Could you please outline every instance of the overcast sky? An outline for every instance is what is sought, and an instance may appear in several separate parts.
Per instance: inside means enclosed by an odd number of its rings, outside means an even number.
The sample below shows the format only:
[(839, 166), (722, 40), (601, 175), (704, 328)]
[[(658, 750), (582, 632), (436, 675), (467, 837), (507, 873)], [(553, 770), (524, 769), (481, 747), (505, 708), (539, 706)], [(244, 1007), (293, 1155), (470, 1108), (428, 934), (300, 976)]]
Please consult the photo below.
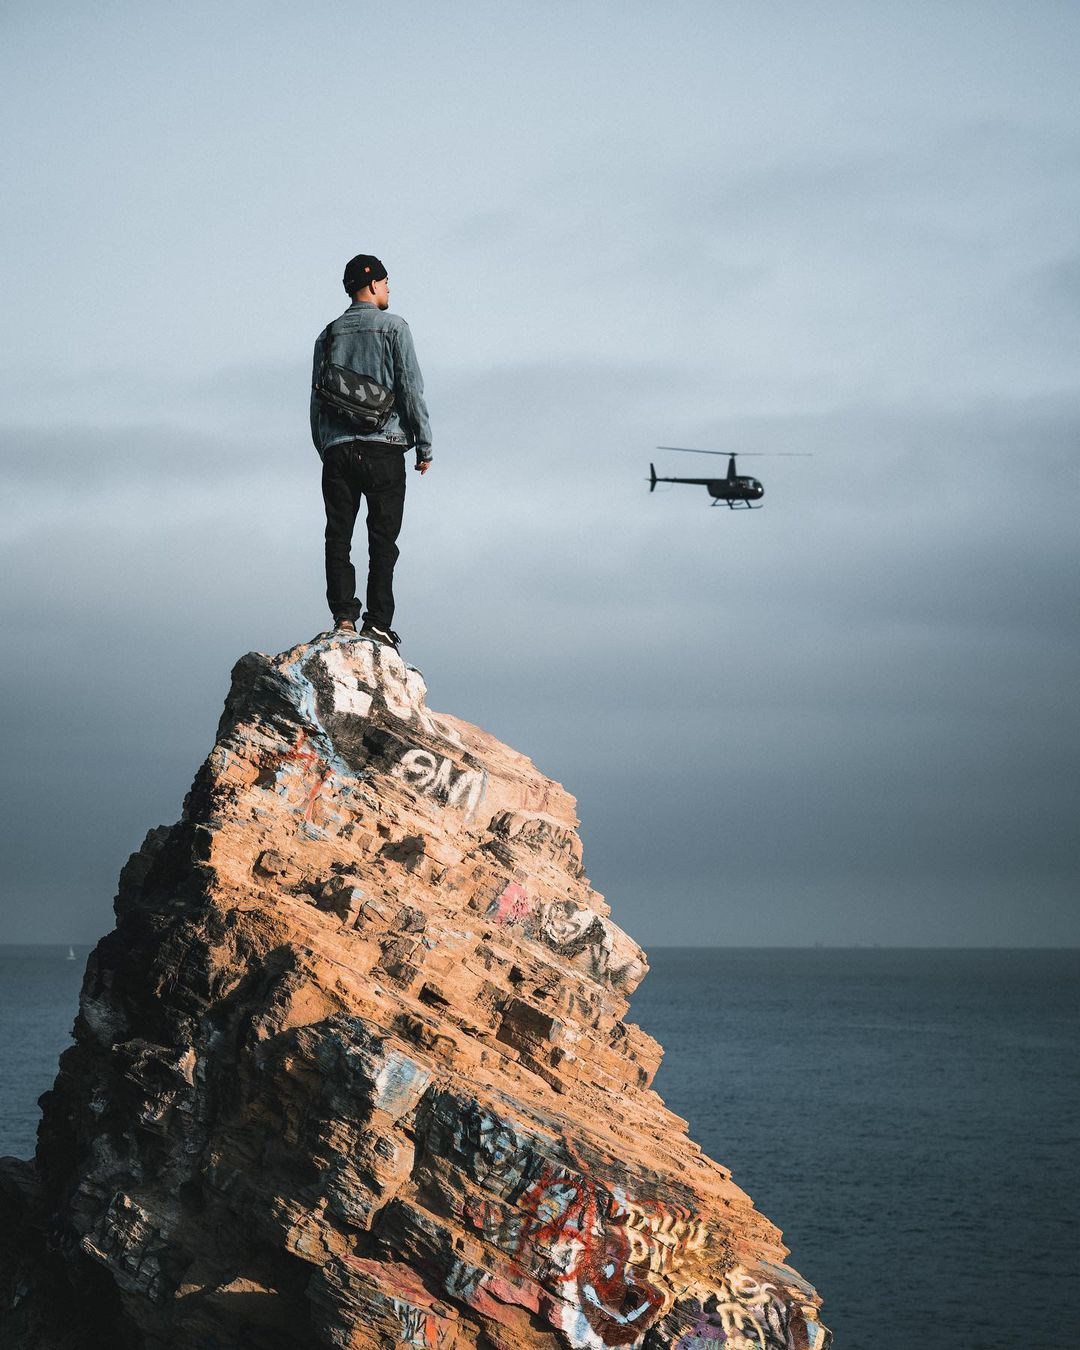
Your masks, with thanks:
[[(428, 387), (437, 461), (429, 476), (411, 476), (397, 592), (404, 655), (426, 673), (431, 706), (473, 720), (527, 754), (578, 797), (588, 872), (623, 926), (645, 944), (1076, 944), (1079, 940), (1080, 436), (1080, 8), (1044, 0), (913, 3), (552, 3), (35, 4), (0, 9), (0, 94), (6, 117), (0, 229), (6, 319), (0, 368), (4, 867), (0, 941), (93, 941), (109, 928), (117, 871), (149, 827), (172, 820), (213, 736), (233, 662), (248, 649), (277, 652), (325, 628), (318, 465), (306, 428), (313, 337), (346, 302), (338, 279), (349, 255), (370, 250), (389, 266), (393, 307), (410, 320)], [(654, 450), (659, 443), (814, 455), (744, 461), (767, 485), (761, 512), (712, 510), (702, 487), (647, 491), (646, 472), (701, 474), (707, 462)]]

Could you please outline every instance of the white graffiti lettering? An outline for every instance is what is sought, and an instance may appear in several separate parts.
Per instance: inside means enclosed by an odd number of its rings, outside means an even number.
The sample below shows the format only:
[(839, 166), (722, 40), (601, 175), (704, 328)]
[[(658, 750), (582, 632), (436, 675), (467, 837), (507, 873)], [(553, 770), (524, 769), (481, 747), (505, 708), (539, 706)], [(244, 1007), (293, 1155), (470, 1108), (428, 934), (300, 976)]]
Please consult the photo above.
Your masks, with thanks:
[(367, 690), (360, 687), (361, 683), (373, 684), (373, 671), (370, 667), (371, 660), (370, 649), (364, 646), (368, 669), (357, 673), (344, 659), (340, 649), (331, 648), (323, 654), (322, 661), (333, 682), (333, 706), (335, 712), (363, 716), (369, 716), (373, 695)]
[(437, 765), (436, 757), (429, 752), (421, 749), (413, 749), (405, 752), (394, 771), (395, 776), (407, 779), (423, 790), (429, 788), (435, 778)]
[(452, 760), (419, 748), (407, 750), (393, 770), (395, 776), (405, 779), (421, 790), (453, 807), (463, 807), (469, 815), (480, 805), (485, 787), (485, 773), (478, 769), (456, 769)]

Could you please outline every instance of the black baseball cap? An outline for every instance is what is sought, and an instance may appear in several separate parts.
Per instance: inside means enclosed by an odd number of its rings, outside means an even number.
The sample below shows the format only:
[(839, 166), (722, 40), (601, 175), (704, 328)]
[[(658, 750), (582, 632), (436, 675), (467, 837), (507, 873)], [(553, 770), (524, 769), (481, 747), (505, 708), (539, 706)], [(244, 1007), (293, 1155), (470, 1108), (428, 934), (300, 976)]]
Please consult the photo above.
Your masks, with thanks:
[(382, 280), (388, 276), (387, 270), (379, 259), (372, 255), (359, 254), (352, 258), (346, 265), (343, 278), (343, 284), (346, 291), (350, 296), (359, 290), (365, 289), (371, 282)]

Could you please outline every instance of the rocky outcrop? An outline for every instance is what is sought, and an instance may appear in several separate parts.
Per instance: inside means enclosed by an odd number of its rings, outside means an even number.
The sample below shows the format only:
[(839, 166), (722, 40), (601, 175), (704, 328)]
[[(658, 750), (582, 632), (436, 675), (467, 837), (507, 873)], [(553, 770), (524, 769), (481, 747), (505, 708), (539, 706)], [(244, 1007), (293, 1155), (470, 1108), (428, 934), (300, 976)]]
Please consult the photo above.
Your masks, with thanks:
[[(43, 1105), (35, 1178), (12, 1171), (0, 1185), (94, 1336), (113, 1346), (176, 1350), (406, 1347), (526, 1349), (621, 1346), (822, 1350), (828, 1343), (813, 1289), (785, 1264), (780, 1235), (650, 1088), (661, 1047), (626, 1018), (629, 996), (647, 971), (643, 951), (615, 925), (584, 873), (573, 798), (524, 758), (476, 728), (426, 708), (422, 676), (387, 648), (338, 634), (271, 658), (251, 653), (237, 664), (214, 748), (197, 776), (177, 826), (153, 830), (122, 872), (114, 928), (88, 960), (73, 1044)], [(0, 1310), (3, 1343), (51, 1350), (47, 1297), (24, 1270), (22, 1311)], [(38, 1307), (38, 1341), (28, 1339), (26, 1307)]]

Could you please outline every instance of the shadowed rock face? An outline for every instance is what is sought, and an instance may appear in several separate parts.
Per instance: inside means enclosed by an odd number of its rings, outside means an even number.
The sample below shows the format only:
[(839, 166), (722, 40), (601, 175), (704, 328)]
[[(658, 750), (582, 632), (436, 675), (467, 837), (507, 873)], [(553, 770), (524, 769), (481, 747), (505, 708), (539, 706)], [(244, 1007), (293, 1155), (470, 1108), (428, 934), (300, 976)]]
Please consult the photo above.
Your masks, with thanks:
[[(573, 798), (520, 755), (473, 727), (427, 709), (422, 678), (385, 647), (337, 635), (272, 658), (251, 653), (237, 664), (215, 746), (196, 778), (178, 825), (152, 831), (121, 874), (115, 927), (89, 959), (72, 1046), (43, 1105), (35, 1176), (0, 1175), (0, 1191), (85, 1320), (85, 1338), (62, 1342), (175, 1350), (294, 1350), (298, 1347), (649, 1347), (825, 1350), (816, 1293), (785, 1264), (780, 1236), (718, 1164), (704, 1157), (649, 1085), (661, 1056), (656, 1043), (625, 1018), (628, 997), (648, 969), (643, 952), (615, 924), (583, 872)], [(60, 1346), (41, 1318), (60, 1294), (42, 1294), (44, 1259), (22, 1279), (22, 1313), (0, 1310), (5, 1345)]]

